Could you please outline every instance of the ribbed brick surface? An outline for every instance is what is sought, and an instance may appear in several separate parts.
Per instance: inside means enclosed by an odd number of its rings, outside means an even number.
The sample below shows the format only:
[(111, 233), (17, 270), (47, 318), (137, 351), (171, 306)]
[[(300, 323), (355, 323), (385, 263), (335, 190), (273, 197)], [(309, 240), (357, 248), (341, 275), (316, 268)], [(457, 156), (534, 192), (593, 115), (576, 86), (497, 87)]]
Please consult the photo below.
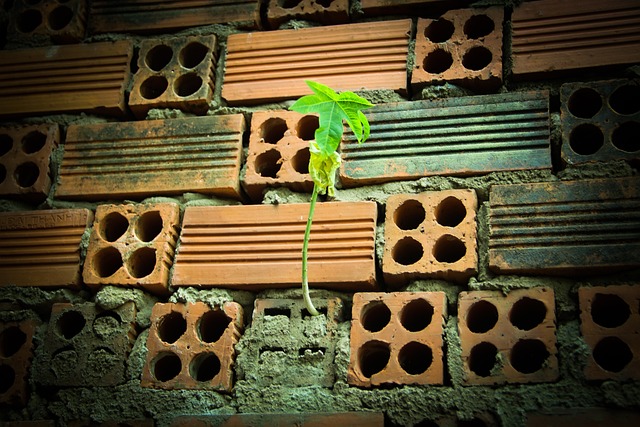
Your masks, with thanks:
[(501, 272), (527, 272), (541, 274), (555, 273), (584, 274), (606, 268), (609, 272), (618, 269), (640, 265), (640, 178), (619, 178), (493, 186), (490, 195), (490, 209), (489, 260), (491, 269)]
[(476, 212), (477, 208), (477, 198), (474, 190), (448, 190), (410, 195), (393, 195), (387, 200), (385, 226), (385, 245), (382, 265), (385, 281), (390, 284), (403, 284), (414, 278), (425, 277), (435, 277), (458, 281), (463, 281), (476, 274), (477, 268)]
[(275, 413), (253, 414), (214, 415), (200, 416), (182, 416), (175, 418), (170, 427), (261, 427), (284, 426), (315, 427), (333, 427), (338, 426), (361, 427), (384, 427), (384, 415), (380, 412), (347, 412), (345, 413), (299, 413), (291, 414)]
[(551, 161), (549, 145), (549, 109), (548, 92), (541, 91), (453, 98), (429, 101), (418, 101), (379, 105), (365, 112), (371, 127), (371, 136), (364, 144), (358, 145), (352, 132), (346, 132), (341, 147), (343, 163), (340, 169), (340, 178), (345, 186), (353, 186), (416, 178), (434, 175), (465, 175), (484, 174), (494, 171), (509, 171), (527, 169), (551, 169)]
[(107, 42), (0, 51), (0, 117), (29, 114), (80, 112), (91, 112), (121, 115), (125, 110), (124, 92), (129, 76), (129, 64), (132, 53), (132, 43), (128, 41)]
[(268, 0), (267, 13), (267, 17), (269, 25), (272, 29), (276, 29), (282, 24), (293, 19), (299, 19), (318, 22), (325, 25), (336, 24), (343, 24), (349, 22), (349, 0), (343, 0), (320, 1), (312, 0), (296, 0), (292, 1), (282, 0)]
[(617, 380), (640, 379), (640, 304), (640, 288), (636, 285), (617, 285), (613, 286), (581, 287), (578, 291), (581, 314), (581, 331), (585, 341), (591, 350), (591, 356), (588, 360), (585, 369), (585, 377), (590, 380)]
[(62, 1), (58, 0), (30, 1), (12, 1), (13, 6), (10, 10), (7, 37), (10, 41), (21, 42), (28, 42), (32, 39), (45, 36), (49, 38), (56, 43), (78, 43), (85, 37), (85, 26), (87, 18), (86, 0), (70, 0)]
[(232, 368), (235, 358), (235, 346), (243, 329), (243, 316), (242, 307), (234, 302), (226, 302), (224, 306), (213, 309), (203, 302), (186, 304), (159, 303), (154, 305), (151, 316), (151, 327), (147, 343), (148, 352), (142, 375), (141, 386), (146, 387), (169, 389), (208, 389), (230, 391), (233, 385), (233, 375)]
[(240, 198), (239, 176), (242, 156), (242, 142), (245, 123), (242, 114), (118, 123), (75, 125), (69, 126), (66, 137), (65, 149), (56, 196), (65, 199), (122, 199), (164, 194), (181, 194), (192, 191), (236, 198)]
[(356, 293), (353, 297), (351, 336), (351, 354), (347, 380), (350, 385), (369, 387), (387, 384), (442, 384), (444, 379), (443, 356), (443, 326), (446, 315), (446, 300), (444, 292), (398, 292), (394, 293)]
[(544, 75), (556, 71), (575, 70), (590, 67), (635, 63), (640, 61), (640, 35), (637, 31), (640, 20), (640, 4), (634, 0), (613, 0), (605, 2), (597, 0), (573, 0), (567, 1), (544, 0), (533, 2), (525, 2), (515, 8), (512, 17), (512, 71), (515, 77), (529, 77), (533, 74)]
[(313, 185), (308, 169), (310, 156), (309, 149), (309, 141), (315, 139), (315, 131), (319, 126), (318, 117), (314, 115), (304, 115), (294, 112), (274, 110), (276, 111), (261, 111), (252, 113), (251, 131), (246, 171), (242, 182), (244, 188), (252, 200), (257, 201), (262, 200), (263, 190), (267, 187), (277, 187), (284, 186), (300, 192), (311, 192)]
[(0, 213), (0, 285), (35, 286), (75, 286), (80, 284), (80, 245), (83, 234), (93, 219), (93, 213), (86, 209), (62, 209), (58, 210), (29, 211)]
[(242, 34), (233, 34), (228, 37), (226, 67), (222, 96), (230, 105), (247, 104), (294, 98), (311, 93), (304, 81), (310, 79), (327, 85), (336, 90), (387, 89), (406, 91), (406, 68), (411, 20), (397, 20), (393, 21), (375, 22)]
[(502, 24), (504, 12), (502, 6), (484, 9), (470, 9), (449, 11), (437, 19), (418, 19), (415, 52), (415, 63), (411, 78), (412, 87), (421, 87), (427, 84), (448, 82), (479, 89), (493, 89), (499, 86), (502, 80)]
[(19, 322), (14, 322), (0, 323), (0, 404), (9, 405), (25, 405), (28, 399), (29, 393), (28, 384), (29, 372), (34, 347), (33, 338), (36, 326), (36, 322), (32, 320), (26, 320)]
[(168, 294), (169, 271), (173, 261), (180, 220), (179, 205), (172, 203), (156, 203), (158, 204), (122, 205), (99, 205), (96, 210), (95, 220), (88, 247), (83, 273), (84, 283), (94, 287), (105, 285), (139, 287), (156, 294)]
[(618, 159), (640, 159), (640, 140), (637, 136), (640, 132), (640, 82), (632, 80), (613, 80), (609, 81), (582, 83), (570, 83), (562, 85), (561, 92), (562, 157), (569, 165), (593, 161), (604, 161)]
[(556, 380), (559, 373), (557, 356), (554, 293), (551, 288), (537, 288), (513, 290), (506, 295), (499, 291), (480, 291), (460, 292), (458, 300), (458, 327), (461, 343), (465, 385), (544, 382)]
[[(204, 207), (186, 207), (180, 239), (180, 250), (176, 257), (172, 280), (173, 286), (189, 286), (198, 285), (253, 289), (300, 286), (301, 280), (301, 254), (305, 227), (309, 208), (309, 204), (286, 204), (282, 205), (259, 205)], [(316, 287), (326, 287), (347, 290), (375, 288), (374, 242), (377, 211), (374, 202), (329, 202), (316, 204), (309, 247), (309, 259), (308, 268), (310, 285)]]
[(0, 127), (0, 196), (18, 197), (37, 201), (41, 201), (47, 197), (51, 186), (52, 178), (52, 171), (50, 167), (50, 157), (52, 152), (58, 145), (60, 141), (60, 133), (58, 125), (31, 125), (29, 126)]

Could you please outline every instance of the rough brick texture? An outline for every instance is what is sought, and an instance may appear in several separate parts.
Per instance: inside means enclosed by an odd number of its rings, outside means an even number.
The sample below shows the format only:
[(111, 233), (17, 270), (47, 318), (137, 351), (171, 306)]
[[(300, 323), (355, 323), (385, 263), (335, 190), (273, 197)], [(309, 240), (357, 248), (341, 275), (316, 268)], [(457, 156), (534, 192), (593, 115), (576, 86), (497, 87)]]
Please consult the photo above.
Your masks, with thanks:
[(239, 180), (242, 157), (242, 145), (245, 123), (241, 114), (132, 122), (76, 125), (68, 126), (64, 154), (60, 171), (60, 180), (55, 196), (65, 199), (87, 199), (92, 200), (117, 199), (131, 199), (160, 194), (182, 194), (186, 192), (197, 192), (239, 199), (241, 194)]
[(394, 293), (355, 293), (353, 299), (351, 334), (351, 353), (347, 379), (349, 384), (364, 387), (369, 387), (387, 384), (442, 384), (444, 380), (443, 355), (443, 327), (446, 315), (446, 298), (444, 292), (396, 292)]
[(505, 295), (499, 291), (472, 291), (459, 293), (458, 302), (458, 327), (461, 344), (464, 375), (464, 385), (547, 382), (556, 380), (559, 374), (556, 344), (556, 335), (554, 293), (550, 288), (537, 287), (535, 288), (514, 290)]
[(29, 393), (28, 386), (29, 370), (34, 348), (33, 338), (36, 326), (36, 322), (32, 320), (25, 320), (20, 322), (12, 322), (0, 323), (0, 404), (3, 404), (24, 406), (27, 402)]
[(95, 220), (89, 243), (83, 274), (84, 282), (88, 285), (95, 287), (106, 285), (140, 287), (153, 293), (162, 295), (168, 293), (169, 271), (173, 261), (178, 233), (180, 216), (179, 205), (172, 203), (155, 203), (157, 204), (123, 205), (99, 205), (96, 210)]
[(84, 38), (87, 15), (86, 0), (69, 0), (65, 1), (53, 0), (35, 1), (13, 1), (13, 7), (10, 11), (7, 38), (15, 42), (27, 42), (39, 38), (48, 38), (55, 43), (78, 43)]
[(232, 368), (235, 358), (235, 347), (243, 328), (243, 308), (235, 302), (227, 302), (221, 307), (212, 308), (202, 302), (185, 304), (161, 303), (154, 305), (151, 316), (151, 327), (147, 342), (148, 352), (142, 375), (141, 386), (165, 389), (205, 389), (231, 391), (233, 384), (233, 375)]
[(477, 255), (476, 222), (477, 198), (474, 190), (446, 190), (435, 192), (429, 192), (413, 195), (393, 195), (387, 200), (385, 226), (385, 244), (382, 265), (386, 283), (396, 285), (408, 282), (411, 278), (434, 277), (457, 281), (463, 281), (476, 274), (478, 259)]
[(320, 22), (325, 25), (336, 24), (343, 24), (349, 21), (349, 0), (334, 0), (327, 2), (321, 2), (314, 0), (300, 0), (291, 2), (286, 0), (268, 0), (267, 13), (267, 18), (270, 28), (275, 29), (282, 24), (292, 19), (297, 19)]
[(384, 427), (384, 413), (378, 412), (311, 413), (297, 413), (293, 414), (275, 413), (253, 414), (214, 415), (200, 416), (183, 416), (175, 418), (170, 427), (260, 427), (283, 426), (316, 427), (344, 426), (355, 427)]

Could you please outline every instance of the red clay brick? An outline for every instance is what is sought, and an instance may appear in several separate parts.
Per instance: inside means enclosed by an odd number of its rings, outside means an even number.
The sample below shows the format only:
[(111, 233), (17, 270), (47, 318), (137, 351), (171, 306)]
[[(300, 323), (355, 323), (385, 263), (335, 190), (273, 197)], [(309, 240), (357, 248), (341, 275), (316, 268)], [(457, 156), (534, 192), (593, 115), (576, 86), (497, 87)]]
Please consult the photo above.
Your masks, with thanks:
[[(302, 243), (310, 204), (282, 204), (278, 205), (262, 205), (186, 207), (180, 239), (180, 250), (176, 257), (172, 280), (172, 286), (206, 286), (248, 289), (261, 289), (277, 287), (298, 287), (301, 282)], [(350, 290), (375, 289), (375, 257), (374, 250), (377, 209), (374, 202), (327, 202), (316, 205), (309, 247), (309, 260), (308, 267), (310, 286)]]
[(55, 43), (77, 43), (84, 39), (85, 33), (85, 24), (87, 19), (86, 0), (71, 0), (65, 1), (43, 0), (45, 1), (33, 2), (15, 1), (9, 15), (9, 21), (7, 35), (8, 39), (15, 42), (28, 42), (33, 39), (41, 37), (48, 37)]
[(384, 415), (380, 412), (347, 412), (345, 413), (297, 413), (293, 414), (275, 413), (252, 414), (213, 415), (191, 416), (180, 416), (174, 419), (170, 425), (172, 427), (259, 427), (284, 426), (309, 427), (333, 427), (338, 426), (361, 427), (384, 427)]
[(545, 409), (543, 412), (529, 413), (527, 417), (526, 427), (601, 427), (605, 425), (612, 425), (618, 427), (635, 427), (640, 425), (640, 415), (639, 411), (611, 408), (560, 408)]
[(80, 245), (83, 234), (93, 219), (93, 213), (86, 209), (62, 209), (52, 210), (13, 212), (0, 213), (0, 285), (35, 286), (76, 286), (80, 284)]
[(267, 7), (267, 17), (270, 28), (276, 29), (282, 24), (293, 19), (299, 19), (319, 22), (325, 25), (338, 24), (343, 24), (349, 22), (349, 0), (335, 0), (321, 3), (314, 0), (302, 0), (294, 2), (289, 2), (281, 0), (269, 0)]
[(38, 201), (43, 201), (49, 193), (53, 172), (50, 167), (50, 157), (52, 152), (58, 145), (60, 141), (60, 133), (58, 125), (30, 125), (28, 126), (0, 127), (0, 196), (11, 196)]
[(94, 200), (117, 199), (130, 199), (163, 194), (182, 194), (186, 192), (197, 192), (239, 199), (241, 195), (239, 179), (242, 157), (242, 143), (245, 124), (242, 114), (118, 123), (71, 125), (67, 130), (64, 156), (61, 164), (59, 185), (56, 190), (56, 197), (64, 199), (85, 199)]
[(640, 299), (640, 288), (636, 285), (617, 285), (613, 286), (581, 287), (578, 291), (581, 314), (581, 331), (585, 341), (591, 350), (591, 355), (588, 360), (585, 369), (585, 377), (590, 380), (615, 380), (640, 379), (640, 307), (638, 303)]
[(155, 203), (157, 204), (101, 205), (97, 207), (95, 220), (88, 247), (83, 274), (84, 281), (87, 285), (95, 287), (105, 285), (140, 287), (155, 294), (168, 294), (169, 271), (172, 264), (175, 250), (180, 218), (179, 205), (172, 203)]
[(213, 309), (204, 303), (197, 302), (188, 304), (159, 303), (153, 306), (151, 318), (151, 328), (147, 342), (148, 352), (142, 375), (141, 386), (146, 387), (169, 389), (207, 389), (231, 391), (233, 384), (233, 375), (232, 368), (235, 358), (235, 347), (243, 328), (243, 308), (235, 302), (227, 302), (223, 306)]
[(35, 332), (36, 322), (32, 320), (26, 320), (19, 322), (14, 322), (0, 323), (0, 404), (4, 404), (21, 406), (25, 405), (29, 397), (28, 380), (28, 374), (33, 354), (33, 336)]
[(382, 263), (386, 283), (397, 285), (418, 277), (434, 277), (458, 281), (463, 281), (477, 273), (477, 255), (476, 222), (477, 198), (474, 190), (447, 190), (443, 191), (427, 192), (414, 195), (392, 195), (387, 201), (385, 227), (385, 245)]
[(252, 118), (246, 172), (242, 182), (244, 188), (252, 200), (261, 201), (265, 187), (285, 186), (295, 191), (304, 192), (310, 192), (313, 188), (313, 182), (308, 172), (309, 158), (309, 141), (315, 139), (315, 131), (319, 125), (317, 115), (304, 115), (295, 112), (277, 111), (262, 111), (253, 113)]
[(145, 40), (141, 43), (138, 61), (138, 70), (133, 77), (133, 84), (128, 104), (130, 108), (138, 118), (144, 118), (150, 108), (176, 108), (200, 114), (206, 113), (213, 96), (215, 84), (215, 72), (217, 57), (217, 41), (215, 35)]
[[(277, 100), (296, 98), (311, 92), (304, 80), (310, 79), (325, 84), (336, 90), (387, 89), (398, 91), (406, 91), (406, 68), (411, 20), (402, 20), (351, 24), (310, 28), (229, 35), (227, 44), (226, 71), (221, 95), (230, 105), (262, 103)], [(327, 58), (327, 52), (331, 52), (331, 57)]]
[(515, 78), (528, 78), (534, 75), (543, 76), (555, 72), (619, 64), (630, 64), (640, 62), (640, 35), (636, 32), (638, 19), (640, 15), (640, 4), (634, 0), (613, 0), (605, 2), (597, 0), (572, 0), (568, 1), (543, 0), (534, 2), (524, 2), (515, 9), (512, 15), (512, 71)]
[(87, 112), (104, 114), (123, 115), (125, 111), (124, 90), (129, 78), (129, 65), (132, 54), (132, 43), (128, 41), (117, 41), (86, 44), (80, 44), (0, 51), (0, 116), (16, 116), (25, 114)]
[(360, 0), (361, 8), (365, 15), (369, 16), (392, 15), (423, 15), (428, 11), (430, 15), (436, 12), (441, 11), (464, 5), (471, 2), (471, 0), (456, 0), (453, 2), (450, 0)]
[(537, 287), (535, 288), (514, 290), (505, 295), (498, 291), (477, 291), (461, 292), (458, 299), (458, 327), (461, 343), (465, 385), (515, 383), (547, 382), (556, 380), (559, 375), (557, 358), (554, 293), (550, 288)]
[(484, 9), (472, 9), (454, 10), (446, 13), (437, 19), (418, 19), (416, 36), (415, 63), (411, 79), (412, 87), (421, 87), (428, 84), (449, 82), (477, 89), (496, 89), (502, 82), (502, 25), (504, 12), (502, 6)]
[(442, 384), (444, 379), (443, 356), (443, 326), (446, 315), (446, 298), (444, 292), (396, 292), (394, 293), (355, 293), (353, 298), (351, 337), (351, 355), (347, 378), (348, 384), (365, 387), (378, 386), (384, 384)]

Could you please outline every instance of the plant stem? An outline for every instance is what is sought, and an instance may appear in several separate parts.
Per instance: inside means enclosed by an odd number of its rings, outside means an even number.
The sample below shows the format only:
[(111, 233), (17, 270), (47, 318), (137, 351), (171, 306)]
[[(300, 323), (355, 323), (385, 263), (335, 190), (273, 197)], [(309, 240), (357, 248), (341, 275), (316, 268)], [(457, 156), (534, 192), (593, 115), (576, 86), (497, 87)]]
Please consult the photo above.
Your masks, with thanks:
[(309, 294), (308, 273), (308, 248), (312, 223), (316, 202), (319, 192), (319, 188), (315, 183), (314, 186), (311, 200), (304, 238), (302, 252), (302, 287), (304, 300), (308, 311), (311, 315), (316, 316), (320, 314), (315, 308), (312, 302)]

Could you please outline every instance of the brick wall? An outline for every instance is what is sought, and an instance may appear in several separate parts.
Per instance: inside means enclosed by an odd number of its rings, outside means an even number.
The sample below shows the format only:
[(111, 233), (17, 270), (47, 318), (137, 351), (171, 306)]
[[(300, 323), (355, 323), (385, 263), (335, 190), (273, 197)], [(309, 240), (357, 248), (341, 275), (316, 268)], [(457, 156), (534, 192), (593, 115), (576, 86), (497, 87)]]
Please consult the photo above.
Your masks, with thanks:
[[(0, 426), (348, 425), (353, 426), (459, 426), (638, 425), (640, 421), (640, 55), (640, 7), (635, 0), (593, 1), (313, 0), (175, 1), (145, 2), (0, 0)], [(310, 292), (321, 316), (311, 316), (302, 302), (299, 286), (302, 241), (311, 190), (308, 141), (313, 140), (319, 118), (286, 111), (295, 99), (307, 93), (305, 78), (361, 94), (377, 105), (367, 111), (372, 137), (360, 147), (348, 130), (341, 141), (337, 196), (317, 205), (309, 251)]]

